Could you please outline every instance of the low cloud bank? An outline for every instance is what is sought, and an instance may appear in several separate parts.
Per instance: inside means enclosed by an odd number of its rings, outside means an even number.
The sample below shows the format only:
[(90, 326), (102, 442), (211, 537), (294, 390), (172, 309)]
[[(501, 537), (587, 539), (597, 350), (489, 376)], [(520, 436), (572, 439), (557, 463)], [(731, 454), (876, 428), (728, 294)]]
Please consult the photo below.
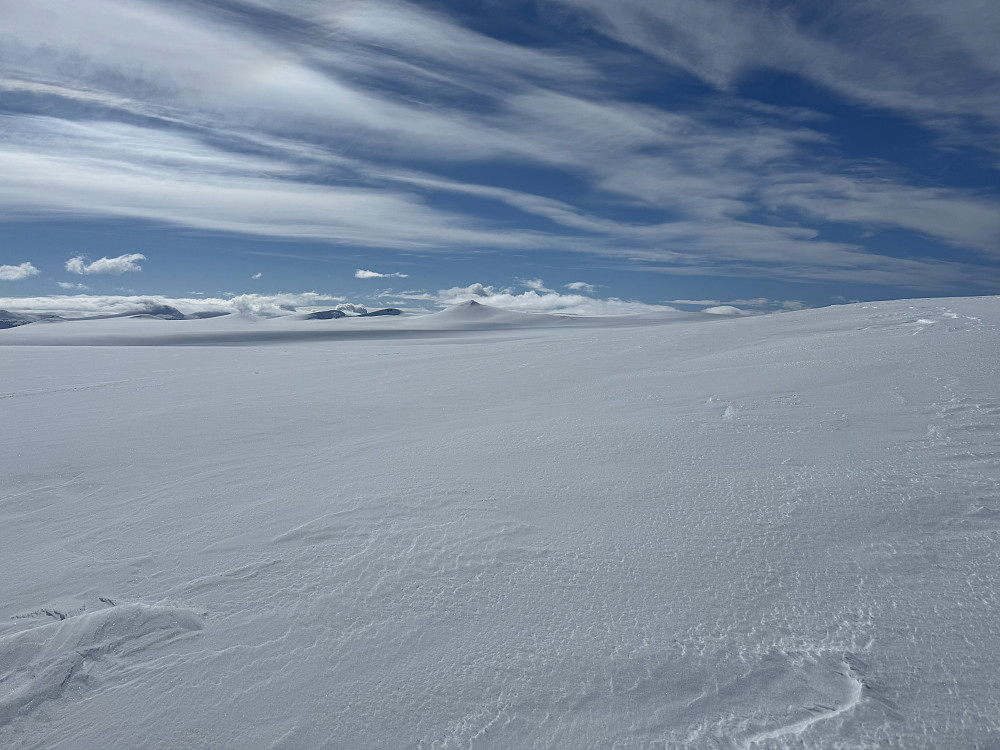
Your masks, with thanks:
[[(73, 319), (107, 315), (146, 314), (169, 306), (187, 316), (239, 313), (268, 317), (287, 315), (302, 307), (336, 305), (344, 302), (344, 298), (311, 292), (267, 295), (245, 294), (222, 298), (175, 298), (157, 295), (114, 296), (110, 295), (57, 295), (38, 297), (0, 298), (0, 308), (21, 315), (39, 317), (53, 316)], [(360, 306), (346, 305), (352, 308)]]
[(752, 315), (775, 311), (792, 311), (805, 309), (809, 306), (798, 300), (777, 300), (761, 297), (748, 299), (737, 299), (726, 301), (722, 301), (715, 299), (682, 299), (668, 300), (667, 302), (685, 307), (699, 307), (701, 312), (724, 315)]
[[(166, 306), (187, 317), (235, 313), (266, 317), (277, 317), (307, 310), (337, 309), (351, 316), (369, 312), (365, 305), (348, 301), (343, 297), (313, 292), (294, 293), (229, 295), (222, 297), (170, 297), (158, 295), (104, 295), (82, 294), (0, 298), (0, 309), (30, 318), (47, 317), (78, 318), (112, 315), (153, 314)], [(375, 294), (382, 304), (398, 307), (411, 303), (428, 310), (444, 309), (472, 300), (494, 308), (525, 313), (544, 313), (592, 317), (678, 312), (677, 307), (612, 297), (602, 299), (578, 293), (561, 293), (548, 288), (540, 278), (519, 281), (524, 291), (511, 287), (499, 287), (477, 283), (429, 292), (422, 290), (398, 291), (387, 289)], [(678, 300), (677, 304), (701, 307), (696, 311), (722, 315), (740, 315), (761, 314), (764, 310), (747, 310), (735, 304), (719, 303), (705, 307), (711, 300)], [(739, 301), (769, 305), (770, 309), (796, 309), (794, 303), (759, 299)], [(589, 291), (594, 287), (586, 282), (575, 282), (565, 287)], [(79, 288), (83, 286), (63, 283), (62, 288)]]
[(677, 311), (674, 307), (624, 300), (616, 298), (597, 299), (580, 294), (564, 294), (547, 289), (539, 278), (521, 282), (529, 288), (527, 292), (517, 293), (514, 288), (507, 287), (499, 288), (478, 283), (463, 287), (453, 287), (432, 293), (416, 291), (412, 292), (401, 292), (385, 291), (379, 296), (388, 299), (429, 302), (443, 309), (471, 299), (492, 307), (519, 312), (561, 314), (585, 316), (606, 316)]

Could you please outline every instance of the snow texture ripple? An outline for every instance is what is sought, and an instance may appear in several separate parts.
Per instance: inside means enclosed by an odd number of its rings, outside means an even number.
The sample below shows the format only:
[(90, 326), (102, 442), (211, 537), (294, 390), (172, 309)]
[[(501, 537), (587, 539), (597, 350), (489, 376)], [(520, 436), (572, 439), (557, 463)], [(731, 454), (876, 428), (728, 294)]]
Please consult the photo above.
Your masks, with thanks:
[(1000, 298), (870, 303), (741, 319), (668, 316), (593, 321), (459, 308), (441, 316), (324, 320), (113, 320), (29, 324), (0, 332), (0, 565), (0, 747), (26, 748), (658, 748), (1000, 748)]

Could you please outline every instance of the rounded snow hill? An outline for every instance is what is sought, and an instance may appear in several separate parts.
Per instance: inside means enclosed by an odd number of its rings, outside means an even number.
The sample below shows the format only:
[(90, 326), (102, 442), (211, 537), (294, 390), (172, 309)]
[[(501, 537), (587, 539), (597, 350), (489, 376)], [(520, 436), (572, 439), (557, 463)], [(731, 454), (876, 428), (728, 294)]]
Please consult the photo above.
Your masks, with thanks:
[(565, 325), (571, 319), (567, 316), (539, 313), (527, 313), (504, 310), (479, 303), (472, 299), (452, 306), (442, 311), (418, 318), (415, 322), (419, 323), (420, 327), (477, 329), (486, 328)]
[(426, 329), (454, 329), (477, 330), (509, 328), (516, 329), (525, 328), (574, 326), (589, 327), (626, 326), (656, 324), (668, 322), (716, 321), (726, 316), (676, 311), (607, 316), (582, 316), (552, 313), (533, 313), (505, 310), (470, 300), (452, 306), (442, 311), (412, 318), (408, 327)]

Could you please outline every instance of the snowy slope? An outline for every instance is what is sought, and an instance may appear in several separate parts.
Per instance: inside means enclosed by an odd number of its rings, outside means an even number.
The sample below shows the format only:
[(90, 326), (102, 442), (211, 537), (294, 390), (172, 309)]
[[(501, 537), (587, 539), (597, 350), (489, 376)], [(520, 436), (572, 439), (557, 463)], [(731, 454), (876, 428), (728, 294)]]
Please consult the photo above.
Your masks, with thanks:
[(192, 321), (123, 319), (31, 324), (0, 332), (0, 748), (552, 748), (991, 747), (1000, 745), (1000, 488), (1000, 298), (974, 298), (865, 304), (742, 319), (520, 320), (492, 310), (458, 309), (435, 316), (317, 321), (226, 318)]

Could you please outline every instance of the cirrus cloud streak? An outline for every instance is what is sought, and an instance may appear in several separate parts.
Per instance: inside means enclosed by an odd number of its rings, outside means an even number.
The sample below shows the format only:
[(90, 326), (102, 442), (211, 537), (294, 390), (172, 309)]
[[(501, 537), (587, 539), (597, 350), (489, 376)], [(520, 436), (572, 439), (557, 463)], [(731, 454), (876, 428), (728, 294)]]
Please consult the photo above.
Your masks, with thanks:
[[(971, 0), (945, 6), (925, 0), (889, 0), (873, 12), (857, 0), (815, 16), (729, 0), (681, 0), (677, 2), (564, 0), (538, 5), (548, 45), (520, 45), (471, 28), (453, 16), (402, 0), (343, 3), (208, 0), (204, 3), (39, 0), (10, 6), (0, 33), (0, 88), (29, 103), (1, 117), (5, 138), (0, 145), (0, 210), (19, 220), (120, 218), (208, 231), (401, 251), (495, 253), (552, 250), (602, 256), (625, 268), (662, 273), (875, 283), (947, 292), (999, 283), (1000, 201), (995, 194), (963, 185), (939, 186), (886, 162), (852, 157), (822, 124), (824, 114), (742, 99), (735, 90), (754, 71), (776, 71), (834, 89), (859, 106), (894, 110), (941, 135), (940, 149), (962, 143), (1000, 154), (1000, 54), (991, 42), (996, 16)], [(621, 62), (641, 67), (648, 55), (715, 88), (693, 108), (631, 95), (620, 83)], [(587, 20), (619, 46), (588, 55), (573, 36), (557, 35), (567, 10), (577, 25)], [(924, 250), (901, 254), (878, 233), (904, 233)], [(498, 163), (527, 170), (519, 179), (496, 170)]]

